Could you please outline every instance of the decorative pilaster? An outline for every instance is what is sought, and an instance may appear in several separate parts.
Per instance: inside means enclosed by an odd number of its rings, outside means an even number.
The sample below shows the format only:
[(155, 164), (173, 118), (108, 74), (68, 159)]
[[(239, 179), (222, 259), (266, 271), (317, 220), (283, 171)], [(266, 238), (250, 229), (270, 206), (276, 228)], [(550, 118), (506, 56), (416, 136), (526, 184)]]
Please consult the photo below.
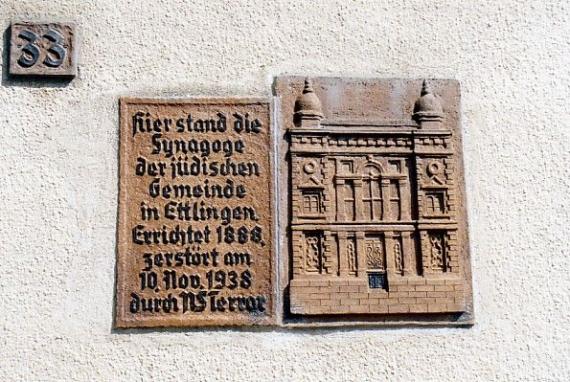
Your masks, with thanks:
[(358, 278), (366, 278), (366, 271), (367, 265), (366, 265), (365, 242), (365, 232), (356, 232), (357, 263), (358, 265), (357, 270), (357, 274)]
[(404, 265), (404, 275), (409, 275), (413, 273), (417, 267), (414, 254), (415, 254), (415, 249), (413, 245), (413, 233), (404, 231), (402, 234), (402, 250)]
[(384, 232), (384, 242), (385, 248), (384, 252), (386, 256), (386, 268), (388, 275), (396, 275), (396, 269), (394, 253), (394, 245), (396, 242), (394, 232), (390, 231)]
[(304, 266), (303, 268), (304, 252), (304, 234), (300, 231), (293, 231), (291, 234), (292, 239), (293, 259), (292, 258), (293, 274), (295, 278), (303, 274)]
[(404, 178), (399, 178), (400, 202), (400, 220), (407, 221), (412, 220), (411, 213), (411, 204), (410, 206), (411, 197), (410, 193), (411, 193), (408, 180)]
[(336, 251), (333, 246), (334, 238), (331, 233), (332, 232), (327, 230), (323, 232), (322, 241), (322, 262), (323, 266), (322, 273), (325, 274), (332, 275), (336, 273), (336, 269), (338, 269)]
[(345, 216), (344, 199), (345, 197), (344, 192), (344, 188), (345, 180), (336, 178), (335, 180), (336, 202), (336, 221), (339, 222), (345, 221), (346, 217)]
[(338, 249), (339, 273), (340, 277), (348, 277), (349, 273), (348, 244), (346, 232), (340, 231), (337, 234), (338, 245)]
[(391, 214), (391, 210), (390, 179), (382, 178), (381, 181), (382, 204), (382, 220), (390, 219), (392, 215)]
[(363, 183), (361, 179), (353, 179), (354, 192), (355, 220), (359, 221), (365, 219), (364, 213), (363, 198), (363, 191), (362, 189)]

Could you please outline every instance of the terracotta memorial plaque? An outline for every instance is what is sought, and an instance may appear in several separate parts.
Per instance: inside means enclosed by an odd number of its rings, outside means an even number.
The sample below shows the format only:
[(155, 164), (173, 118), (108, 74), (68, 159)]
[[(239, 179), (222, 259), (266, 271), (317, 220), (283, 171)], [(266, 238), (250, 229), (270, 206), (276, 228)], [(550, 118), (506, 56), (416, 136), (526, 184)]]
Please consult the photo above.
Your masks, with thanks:
[(282, 232), (281, 251), (281, 291), (285, 304), (286, 324), (330, 323), (405, 323), (470, 324), (472, 320), (472, 297), (459, 116), (459, 84), (452, 80), (417, 80), (280, 77), (275, 80), (274, 92), (280, 100), (279, 132), (280, 140), (280, 226), (288, 228)]
[(120, 174), (116, 322), (117, 327), (264, 325), (274, 323), (271, 194), (270, 106), (267, 101), (256, 99), (218, 99), (166, 100), (125, 98), (120, 100)]

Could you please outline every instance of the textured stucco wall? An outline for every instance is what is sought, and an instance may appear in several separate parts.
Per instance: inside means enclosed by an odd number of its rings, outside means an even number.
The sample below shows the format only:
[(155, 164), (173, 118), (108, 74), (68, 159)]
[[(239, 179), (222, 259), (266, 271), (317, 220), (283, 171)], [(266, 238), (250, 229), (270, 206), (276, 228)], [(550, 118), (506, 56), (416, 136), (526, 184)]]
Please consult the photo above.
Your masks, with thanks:
[[(570, 381), (570, 338), (569, 167), (570, 22), (568, 1), (358, 1), (246, 1), (118, 0), (80, 1), (0, 0), (0, 24), (4, 30), (12, 19), (72, 20), (81, 28), (80, 76), (65, 86), (7, 79), (4, 48), (0, 97), (0, 379), (5, 381), (66, 380), (90, 381), (141, 380), (265, 380), (302, 381), (395, 380), (408, 381), (481, 380)], [(476, 325), (468, 329), (230, 330), (112, 331), (117, 195), (118, 95), (268, 95), (272, 76), (285, 73), (387, 77), (454, 77), (462, 83), (464, 146), (474, 282)]]

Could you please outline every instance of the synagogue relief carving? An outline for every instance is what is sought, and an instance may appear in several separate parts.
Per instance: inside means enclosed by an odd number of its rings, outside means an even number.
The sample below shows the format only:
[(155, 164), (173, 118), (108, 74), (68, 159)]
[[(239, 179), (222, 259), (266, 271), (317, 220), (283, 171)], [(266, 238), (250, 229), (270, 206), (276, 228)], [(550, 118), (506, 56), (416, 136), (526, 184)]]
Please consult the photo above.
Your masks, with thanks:
[[(407, 119), (341, 119), (324, 110), (311, 81), (307, 79), (294, 105), (293, 123), (289, 128), (289, 158), (292, 168), (289, 191), (292, 205), (290, 223), (292, 243), (291, 272), (289, 295), (291, 313), (299, 315), (323, 315), (460, 312), (464, 309), (464, 262), (460, 251), (457, 218), (457, 182), (454, 132), (445, 122), (446, 114), (439, 98), (426, 81), (416, 89), (418, 96)], [(297, 245), (299, 233), (305, 238), (302, 246)], [(321, 84), (318, 92), (327, 92), (327, 87)], [(331, 90), (328, 96), (337, 95)]]

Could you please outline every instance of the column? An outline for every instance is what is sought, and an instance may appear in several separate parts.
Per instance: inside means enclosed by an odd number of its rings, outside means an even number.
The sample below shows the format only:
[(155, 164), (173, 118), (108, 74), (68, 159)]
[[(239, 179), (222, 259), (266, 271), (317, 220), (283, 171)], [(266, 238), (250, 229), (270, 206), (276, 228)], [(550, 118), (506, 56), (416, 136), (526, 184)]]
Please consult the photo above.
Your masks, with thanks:
[(321, 163), (323, 170), (323, 183), (324, 187), (323, 192), (323, 214), (328, 221), (334, 220), (336, 216), (335, 205), (332, 204), (336, 202), (335, 201), (336, 187), (332, 181), (334, 174), (334, 166), (330, 160), (324, 155), (321, 159)]
[(429, 240), (429, 236), (427, 231), (419, 231), (420, 237), (421, 252), (422, 256), (421, 255), (422, 261), (422, 271), (423, 275), (432, 273), (431, 266), (431, 244)]
[(400, 200), (401, 216), (401, 220), (407, 221), (411, 220), (411, 194), (408, 179), (400, 178), (399, 180)]
[(337, 233), (338, 245), (338, 261), (339, 273), (340, 277), (348, 277), (349, 273), (348, 261), (347, 244), (347, 233), (342, 231)]
[(390, 192), (390, 179), (386, 178), (382, 178), (381, 181), (382, 204), (382, 219), (380, 220), (387, 220), (391, 219)]
[(294, 278), (303, 274), (304, 266), (304, 258), (305, 254), (303, 253), (304, 249), (304, 234), (300, 231), (291, 231), (292, 242), (293, 257), (292, 261), (293, 271)]
[(321, 238), (322, 242), (321, 243), (321, 250), (323, 269), (323, 274), (331, 274), (336, 273), (336, 253), (333, 254), (332, 242), (332, 238), (331, 231), (325, 230)]
[(365, 251), (365, 234), (362, 232), (356, 232), (356, 244), (357, 268), (357, 274), (358, 278), (366, 278), (367, 261)]
[(360, 221), (366, 219), (364, 215), (363, 198), (362, 183), (363, 183), (361, 179), (353, 179), (354, 190), (355, 216), (355, 220)]
[(384, 235), (386, 263), (386, 268), (387, 274), (391, 275), (391, 276), (396, 274), (395, 257), (394, 250), (393, 252), (395, 242), (394, 237), (394, 232), (390, 231), (386, 231)]
[(345, 180), (336, 178), (335, 181), (336, 204), (336, 221), (346, 221), (345, 215), (344, 202), (344, 194), (343, 190), (345, 182)]
[(414, 255), (415, 253), (413, 245), (413, 232), (404, 231), (402, 234), (402, 250), (404, 265), (404, 276), (410, 275), (417, 269), (415, 257)]

